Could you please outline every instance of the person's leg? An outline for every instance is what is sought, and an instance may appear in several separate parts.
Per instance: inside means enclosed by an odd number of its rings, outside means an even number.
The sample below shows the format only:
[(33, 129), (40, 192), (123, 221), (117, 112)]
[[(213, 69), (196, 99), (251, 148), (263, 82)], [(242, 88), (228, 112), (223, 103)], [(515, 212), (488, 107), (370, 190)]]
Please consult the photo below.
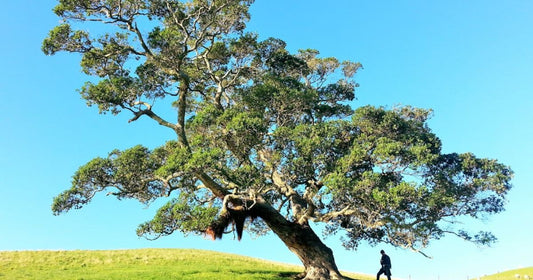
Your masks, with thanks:
[(377, 274), (377, 278), (375, 279), (379, 280), (380, 279), (380, 275), (384, 273), (383, 268), (381, 268), (378, 272)]

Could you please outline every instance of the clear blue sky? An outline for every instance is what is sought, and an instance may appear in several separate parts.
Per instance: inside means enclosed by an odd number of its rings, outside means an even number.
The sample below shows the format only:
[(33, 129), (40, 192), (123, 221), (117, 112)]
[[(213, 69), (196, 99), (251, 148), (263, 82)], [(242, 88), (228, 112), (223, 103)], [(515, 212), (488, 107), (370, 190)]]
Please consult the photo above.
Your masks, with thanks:
[[(500, 240), (491, 248), (480, 248), (452, 237), (434, 241), (426, 251), (433, 259), (412, 252), (385, 246), (371, 247), (364, 245), (357, 251), (345, 251), (335, 237), (324, 240), (334, 250), (338, 266), (344, 270), (374, 274), (379, 266), (379, 249), (384, 248), (393, 260), (393, 275), (401, 279), (426, 280), (460, 280), (505, 270), (533, 265), (533, 243), (530, 237), (533, 231), (533, 147), (533, 0), (440, 0), (372, 1), (350, 0), (257, 0), (253, 7), (249, 29), (258, 32), (262, 38), (277, 37), (286, 41), (291, 50), (317, 48), (322, 55), (360, 61), (365, 67), (358, 75), (359, 91), (354, 106), (407, 104), (434, 109), (435, 114), (429, 125), (442, 138), (445, 152), (472, 152), (481, 157), (495, 158), (511, 166), (516, 173), (506, 212), (479, 222), (467, 220), (469, 228), (491, 230)], [(112, 249), (153, 247), (210, 249), (293, 263), (299, 262), (274, 236), (253, 240), (247, 235), (240, 243), (229, 236), (215, 242), (200, 237), (175, 235), (155, 241), (140, 240), (135, 234), (135, 226), (151, 218), (158, 205), (147, 208), (134, 201), (120, 201), (101, 195), (85, 208), (56, 217), (50, 211), (51, 198), (70, 186), (70, 178), (80, 165), (97, 156), (104, 156), (114, 148), (124, 149), (139, 144), (156, 147), (173, 135), (143, 119), (131, 124), (126, 123), (129, 116), (98, 115), (97, 109), (87, 107), (75, 91), (84, 81), (77, 55), (65, 54), (47, 57), (40, 52), (41, 41), (59, 21), (51, 11), (55, 4), (53, 0), (4, 1), (0, 13), (0, 126), (0, 250), (69, 249)]]

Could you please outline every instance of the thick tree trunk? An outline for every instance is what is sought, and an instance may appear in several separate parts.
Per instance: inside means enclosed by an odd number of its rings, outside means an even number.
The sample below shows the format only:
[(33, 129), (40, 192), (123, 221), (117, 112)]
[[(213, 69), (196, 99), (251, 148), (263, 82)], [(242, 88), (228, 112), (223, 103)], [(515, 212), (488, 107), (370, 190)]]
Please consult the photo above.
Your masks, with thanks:
[(334, 260), (333, 251), (322, 242), (309, 225), (305, 224), (304, 225), (288, 221), (276, 211), (269, 206), (263, 207), (259, 206), (262, 210), (260, 216), (266, 223), (278, 236), (290, 250), (298, 256), (305, 268), (300, 278), (306, 280), (318, 280), (345, 279), (340, 273)]
[(301, 275), (303, 279), (307, 280), (338, 279), (344, 279), (341, 275), (336, 265), (332, 250), (324, 244), (311, 228), (307, 225), (302, 225), (295, 223), (279, 228), (274, 227), (272, 229), (280, 238), (291, 251), (297, 255), (305, 267), (305, 272)]

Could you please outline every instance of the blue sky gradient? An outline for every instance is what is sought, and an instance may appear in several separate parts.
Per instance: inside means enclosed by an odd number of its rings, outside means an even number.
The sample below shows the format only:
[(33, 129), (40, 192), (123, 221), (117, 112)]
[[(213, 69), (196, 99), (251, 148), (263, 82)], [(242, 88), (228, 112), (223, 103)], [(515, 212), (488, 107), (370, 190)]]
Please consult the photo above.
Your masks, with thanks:
[[(335, 236), (324, 240), (334, 250), (337, 263), (342, 270), (374, 274), (379, 268), (379, 249), (385, 249), (392, 258), (394, 278), (419, 280), (460, 280), (520, 267), (533, 266), (533, 209), (531, 201), (533, 197), (533, 67), (533, 0), (494, 1), (490, 0), (407, 1), (315, 0), (258, 0), (252, 7), (252, 19), (247, 28), (263, 38), (275, 37), (285, 40), (291, 50), (312, 48), (320, 51), (322, 56), (332, 56), (361, 62), (365, 68), (356, 75), (360, 85), (354, 107), (370, 104), (390, 107), (401, 104), (434, 109), (434, 116), (430, 121), (431, 128), (442, 139), (444, 152), (472, 152), (480, 157), (495, 158), (512, 167), (515, 176), (505, 212), (479, 221), (463, 219), (469, 228), (493, 231), (500, 241), (490, 248), (481, 248), (453, 237), (435, 241), (424, 251), (434, 259), (428, 259), (419, 254), (386, 246), (370, 247), (364, 244), (356, 252), (344, 250)], [(118, 201), (112, 197), (98, 194), (90, 205), (60, 216), (53, 216), (50, 207), (53, 197), (70, 186), (70, 178), (79, 166), (98, 156), (105, 156), (114, 148), (123, 149), (139, 144), (154, 148), (173, 138), (172, 133), (144, 118), (128, 125), (129, 115), (99, 115), (96, 108), (88, 108), (76, 92), (87, 78), (80, 72), (79, 55), (62, 53), (48, 58), (40, 50), (41, 42), (59, 20), (51, 11), (57, 2), (52, 0), (5, 1), (0, 11), (1, 53), (0, 69), (0, 250), (166, 248), (192, 248), (209, 249), (298, 264), (298, 260), (274, 235), (252, 240), (246, 233), (241, 243), (231, 236), (215, 242), (200, 237), (177, 234), (154, 241), (147, 241), (134, 235), (137, 225), (150, 219), (162, 202), (156, 202), (148, 208), (134, 201)]]

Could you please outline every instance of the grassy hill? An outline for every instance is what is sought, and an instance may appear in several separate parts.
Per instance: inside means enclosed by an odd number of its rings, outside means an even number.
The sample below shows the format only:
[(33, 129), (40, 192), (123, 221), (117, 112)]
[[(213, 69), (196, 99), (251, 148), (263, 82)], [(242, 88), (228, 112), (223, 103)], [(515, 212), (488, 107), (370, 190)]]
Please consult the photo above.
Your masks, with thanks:
[[(528, 279), (527, 276), (530, 279), (533, 279), (533, 267), (529, 267), (527, 268), (526, 268), (511, 270), (491, 275), (480, 277), (479, 277), (479, 280), (509, 280)], [(474, 278), (473, 280), (477, 280), (478, 278)], [(516, 277), (519, 276), (520, 278)]]
[[(149, 279), (153, 280), (184, 279), (196, 280), (201, 279), (232, 280), (251, 280), (255, 279), (282, 280), (287, 280), (303, 270), (298, 266), (288, 265), (235, 255), (209, 251), (181, 249), (141, 249), (137, 250), (89, 251), (34, 251), (0, 252), (0, 279), (36, 279), (43, 280), (52, 279), (56, 280), (117, 279)], [(344, 273), (354, 280), (372, 280), (374, 277), (361, 275)]]

